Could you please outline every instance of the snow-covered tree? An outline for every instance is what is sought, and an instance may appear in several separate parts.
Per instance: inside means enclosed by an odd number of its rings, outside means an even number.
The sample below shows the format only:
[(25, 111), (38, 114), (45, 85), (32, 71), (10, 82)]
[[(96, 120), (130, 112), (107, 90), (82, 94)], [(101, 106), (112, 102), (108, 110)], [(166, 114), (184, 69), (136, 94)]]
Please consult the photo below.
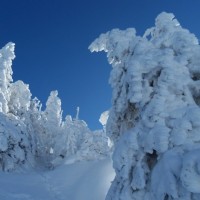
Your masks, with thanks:
[(53, 128), (57, 128), (61, 126), (62, 118), (61, 101), (59, 97), (58, 96), (58, 92), (56, 91), (52, 91), (50, 94), (50, 95), (46, 103), (46, 108), (44, 112), (44, 114), (50, 126), (53, 126), (48, 128), (51, 128), (49, 129)]
[(63, 132), (66, 133), (66, 156), (70, 156), (75, 154), (77, 151), (77, 135), (78, 135), (77, 131), (75, 131), (73, 123), (74, 123), (72, 117), (69, 115), (67, 115), (65, 119), (65, 122), (63, 124), (62, 129), (63, 127)]
[(28, 111), (30, 106), (31, 94), (30, 89), (29, 91), (29, 86), (25, 84), (21, 81), (17, 81), (13, 83), (12, 83), (9, 88), (8, 92), (10, 96), (8, 104), (8, 109), (10, 114), (11, 113), (14, 115), (20, 117), (18, 118), (23, 118), (27, 117), (25, 116)]
[(16, 118), (12, 116), (9, 117), (1, 113), (0, 114), (0, 170), (7, 171), (12, 171), (19, 168), (20, 167), (32, 167), (34, 164), (33, 148), (28, 134), (26, 125), (22, 122), (21, 122)]
[(8, 89), (13, 81), (12, 76), (13, 72), (11, 67), (12, 65), (12, 61), (15, 57), (14, 50), (15, 45), (12, 43), (8, 43), (7, 45), (0, 50), (0, 102), (1, 100), (0, 108), (1, 112), (7, 113), (8, 112), (8, 108), (9, 94)]
[(113, 88), (112, 107), (109, 113), (109, 118), (107, 124), (107, 132), (113, 140), (115, 144), (113, 159), (116, 176), (107, 196), (107, 200), (195, 200), (200, 199), (200, 98), (200, 47), (197, 38), (187, 30), (181, 27), (179, 23), (174, 17), (174, 15), (163, 12), (156, 19), (155, 26), (147, 30), (143, 37), (136, 35), (135, 29), (131, 28), (123, 31), (116, 29), (101, 35), (89, 47), (91, 51), (106, 51), (109, 63), (112, 64), (112, 70), (109, 82)]
[(104, 111), (100, 116), (99, 121), (102, 125), (104, 130), (107, 131), (105, 130), (107, 122), (109, 115), (109, 111)]
[(23, 113), (27, 111), (28, 109), (30, 97), (30, 93), (27, 86), (20, 81), (13, 83), (12, 76), (12, 61), (15, 57), (14, 50), (14, 43), (9, 43), (0, 50), (0, 169), (6, 171), (10, 171), (16, 169), (20, 166), (29, 166), (33, 165), (34, 161), (33, 156), (33, 149), (32, 144), (30, 140), (30, 136), (25, 123), (18, 117), (22, 117)]
[(93, 158), (97, 157), (96, 158), (98, 159), (99, 158), (104, 158), (109, 156), (111, 152), (111, 147), (109, 142), (110, 142), (108, 137), (107, 136), (105, 131), (103, 130), (95, 130), (97, 131), (93, 131), (93, 138), (92, 142), (90, 146), (90, 148), (93, 153)]
[[(75, 160), (89, 160), (102, 159), (109, 156), (111, 151), (111, 149), (109, 145), (109, 140), (105, 133), (104, 129), (93, 131), (90, 130), (86, 122), (82, 120), (78, 119), (77, 114), (75, 120), (74, 118), (73, 120), (71, 116), (67, 116), (65, 121), (63, 124), (63, 131), (67, 133), (67, 156), (69, 157), (73, 156)], [(79, 112), (79, 109), (76, 110)]]
[[(34, 121), (34, 126), (36, 134), (37, 146), (37, 156), (42, 163), (47, 167), (51, 167), (54, 165), (53, 162), (58, 156), (60, 156), (62, 149), (65, 148), (66, 143), (65, 145), (66, 140), (64, 139), (63, 138), (63, 134), (61, 130), (62, 117), (61, 102), (60, 98), (58, 96), (58, 92), (56, 91), (52, 91), (46, 103), (46, 108), (44, 111), (40, 111), (37, 115)], [(34, 117), (37, 112), (37, 102), (35, 102), (36, 108), (35, 106), (36, 112), (33, 116)]]
[[(86, 159), (95, 159), (101, 156), (99, 152), (105, 152), (106, 143), (100, 143), (98, 138), (102, 138), (100, 132), (94, 134), (88, 127), (85, 121), (79, 119), (79, 106), (77, 109), (75, 120), (68, 116), (64, 122), (62, 119), (61, 101), (57, 91), (52, 91), (47, 101), (45, 110), (42, 110), (42, 105), (37, 98), (31, 99), (32, 95), (29, 89), (29, 86), (22, 81), (13, 82), (12, 75), (12, 61), (15, 57), (13, 43), (9, 43), (0, 50), (0, 169), (7, 171), (14, 170), (19, 167), (28, 166), (35, 167), (35, 165), (41, 165), (48, 168), (52, 168), (62, 163), (66, 158), (76, 154), (81, 160)], [(96, 147), (94, 143), (98, 144)]]

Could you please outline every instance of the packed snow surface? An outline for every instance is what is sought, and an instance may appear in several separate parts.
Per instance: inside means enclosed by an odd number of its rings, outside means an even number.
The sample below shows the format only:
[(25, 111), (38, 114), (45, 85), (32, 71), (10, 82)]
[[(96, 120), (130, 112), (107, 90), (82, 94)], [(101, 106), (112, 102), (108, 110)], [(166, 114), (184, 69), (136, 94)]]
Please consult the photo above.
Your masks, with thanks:
[(0, 172), (0, 199), (3, 200), (104, 200), (107, 192), (114, 177), (114, 171), (112, 167), (112, 163), (109, 158), (104, 160), (94, 161), (82, 161), (74, 163), (69, 164), (70, 162), (55, 169), (51, 171), (45, 171), (39, 170), (26, 173), (15, 173), (17, 172), (10, 173)]

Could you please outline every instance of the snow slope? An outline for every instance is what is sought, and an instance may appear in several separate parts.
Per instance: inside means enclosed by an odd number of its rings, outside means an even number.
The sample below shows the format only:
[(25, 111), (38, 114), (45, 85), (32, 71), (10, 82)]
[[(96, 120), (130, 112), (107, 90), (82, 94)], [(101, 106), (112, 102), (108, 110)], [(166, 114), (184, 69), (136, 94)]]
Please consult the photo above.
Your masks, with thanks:
[(0, 199), (3, 200), (104, 200), (109, 187), (114, 177), (114, 171), (112, 167), (112, 163), (110, 159), (105, 159), (98, 161), (83, 161), (70, 164), (66, 164), (59, 167), (54, 170), (50, 171), (44, 171), (40, 170), (27, 173), (10, 173), (0, 172)]

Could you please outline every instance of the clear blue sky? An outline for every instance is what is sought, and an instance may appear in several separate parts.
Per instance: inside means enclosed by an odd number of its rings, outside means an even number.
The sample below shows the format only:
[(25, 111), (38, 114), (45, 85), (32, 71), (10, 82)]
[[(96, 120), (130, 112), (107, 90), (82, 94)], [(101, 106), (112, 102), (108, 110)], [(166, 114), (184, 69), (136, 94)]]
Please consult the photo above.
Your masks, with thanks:
[(162, 11), (173, 12), (183, 27), (187, 28), (200, 39), (200, 0), (194, 0), (110, 0), (103, 0), (99, 1), (95, 0), (0, 0), (0, 47), (4, 46), (9, 41), (16, 43), (16, 58), (13, 64), (14, 80), (22, 80), (30, 86), (32, 94), (40, 99), (44, 106), (47, 98), (51, 90), (58, 90), (62, 103), (62, 108), (64, 111), (64, 115), (69, 114), (75, 117), (76, 107), (80, 105), (80, 118), (85, 120), (91, 129), (96, 129), (101, 127), (98, 121), (100, 114), (111, 106), (111, 89), (108, 83), (109, 74), (111, 69), (107, 62), (105, 53), (91, 54), (88, 49), (89, 44), (102, 33), (115, 28), (125, 29), (129, 27), (135, 27), (138, 33), (141, 34), (149, 27), (153, 26), (155, 17)]

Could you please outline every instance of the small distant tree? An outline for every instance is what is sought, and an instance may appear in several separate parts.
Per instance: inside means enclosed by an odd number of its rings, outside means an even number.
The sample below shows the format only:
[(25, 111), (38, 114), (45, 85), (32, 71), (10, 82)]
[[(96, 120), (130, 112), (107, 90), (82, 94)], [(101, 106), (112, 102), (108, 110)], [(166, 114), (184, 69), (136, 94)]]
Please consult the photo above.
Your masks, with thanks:
[(106, 131), (106, 126), (109, 115), (109, 111), (104, 111), (101, 115), (99, 119), (99, 121), (102, 125), (103, 126), (103, 130)]
[(52, 129), (57, 128), (61, 126), (62, 118), (61, 101), (59, 97), (58, 96), (58, 92), (56, 91), (52, 91), (46, 103), (46, 108), (44, 112), (45, 117), (47, 121), (47, 123), (52, 127), (48, 127), (51, 128), (49, 129), (54, 128)]
[[(36, 138), (37, 140), (37, 153), (39, 158), (47, 167), (51, 167), (54, 165), (53, 162), (60, 154), (60, 152), (63, 147), (63, 143), (59, 142), (63, 135), (62, 134), (61, 128), (62, 118), (61, 101), (58, 96), (57, 97), (58, 93), (57, 91), (52, 91), (46, 103), (46, 108), (44, 111), (40, 112), (40, 117), (39, 115), (38, 123), (35, 124), (38, 130)], [(62, 141), (65, 142), (65, 140)]]
[(25, 84), (21, 81), (17, 81), (13, 83), (12, 83), (9, 88), (8, 91), (10, 95), (9, 96), (8, 107), (9, 113), (11, 113), (16, 116), (22, 119), (27, 117), (26, 115), (30, 107), (31, 93), (29, 89), (29, 86)]
[(156, 18), (155, 27), (148, 29), (145, 33), (143, 37), (137, 36), (135, 29), (128, 29), (123, 31), (115, 29), (102, 35), (91, 44), (90, 51), (103, 51), (107, 52), (108, 61), (112, 66), (112, 70), (109, 82), (113, 88), (112, 103), (112, 107), (110, 111), (106, 129), (108, 134), (113, 140), (115, 144), (115, 148), (113, 156), (113, 164), (116, 172), (116, 176), (108, 193), (106, 200), (195, 200), (200, 199), (200, 105), (200, 47), (197, 38), (187, 30), (182, 28), (177, 20), (175, 19), (173, 14), (162, 13)]
[(80, 156), (83, 160), (88, 160), (103, 159), (110, 156), (111, 152), (111, 147), (109, 138), (106, 136), (105, 127), (104, 127), (106, 123), (108, 114), (108, 111), (105, 112), (100, 115), (100, 122), (102, 123), (103, 127), (103, 129), (92, 131), (87, 127), (85, 123), (82, 123), (82, 128), (79, 129), (83, 132), (83, 137), (80, 148), (79, 152), (78, 152)]
[(67, 157), (70, 156), (74, 155), (77, 151), (78, 147), (77, 148), (78, 137), (77, 139), (78, 133), (74, 127), (74, 123), (72, 117), (69, 115), (67, 115), (65, 119), (65, 122), (63, 124), (63, 131), (66, 136), (66, 155)]
[(77, 111), (76, 114), (76, 118), (74, 119), (78, 120), (79, 119), (79, 115), (80, 109), (78, 106), (76, 110)]

